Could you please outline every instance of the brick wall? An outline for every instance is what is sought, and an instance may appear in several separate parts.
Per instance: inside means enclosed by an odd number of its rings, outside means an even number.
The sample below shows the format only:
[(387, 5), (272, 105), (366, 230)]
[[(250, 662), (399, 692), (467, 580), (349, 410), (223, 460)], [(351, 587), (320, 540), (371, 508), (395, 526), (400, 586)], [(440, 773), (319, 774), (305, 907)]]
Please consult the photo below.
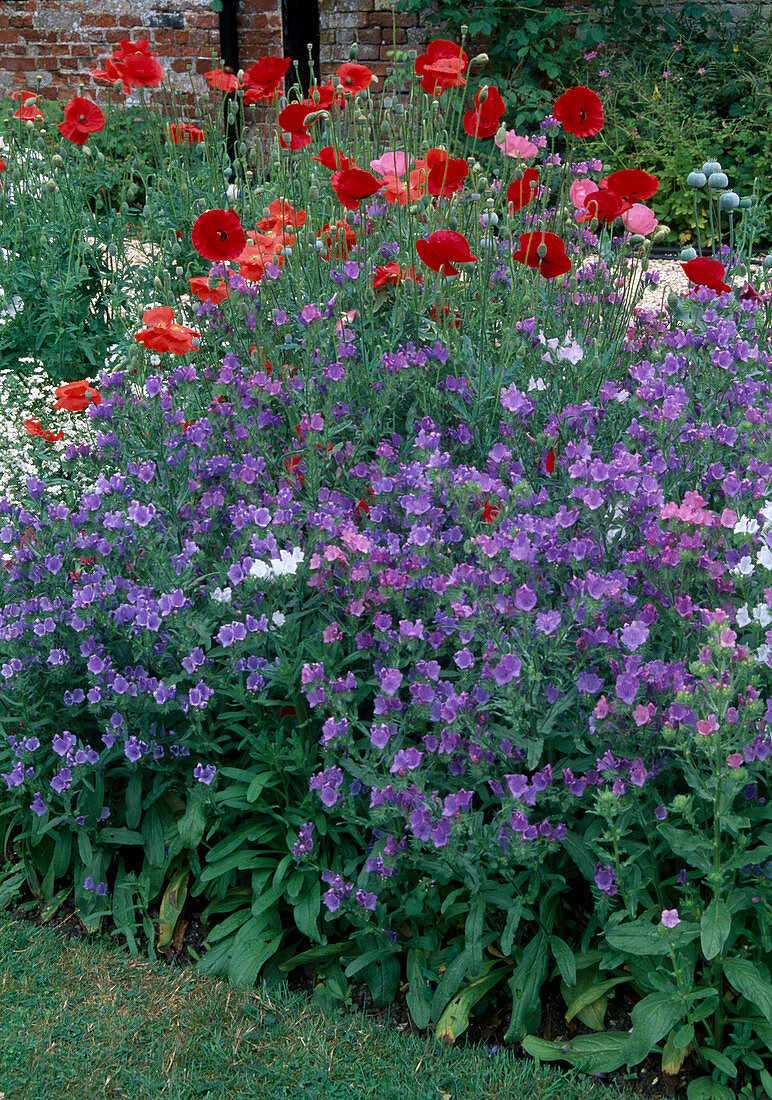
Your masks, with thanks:
[[(209, 0), (0, 0), (0, 96), (5, 97), (23, 86), (35, 91), (39, 79), (41, 95), (64, 100), (77, 92), (78, 83), (93, 87), (88, 71), (99, 66), (121, 38), (149, 37), (175, 85), (182, 91), (189, 86), (189, 66), (193, 65), (194, 81), (200, 90), (205, 86), (200, 74), (212, 67), (211, 55), (219, 56), (218, 15), (209, 8)], [(382, 75), (387, 71), (391, 48), (409, 48), (422, 44), (429, 35), (422, 36), (414, 16), (396, 15), (396, 37), (392, 32), (392, 16), (389, 0), (319, 0), (322, 76), (325, 80), (348, 55), (350, 44), (358, 38), (360, 60)], [(238, 11), (240, 61), (244, 68), (266, 54), (283, 54), (282, 0), (241, 0)]]

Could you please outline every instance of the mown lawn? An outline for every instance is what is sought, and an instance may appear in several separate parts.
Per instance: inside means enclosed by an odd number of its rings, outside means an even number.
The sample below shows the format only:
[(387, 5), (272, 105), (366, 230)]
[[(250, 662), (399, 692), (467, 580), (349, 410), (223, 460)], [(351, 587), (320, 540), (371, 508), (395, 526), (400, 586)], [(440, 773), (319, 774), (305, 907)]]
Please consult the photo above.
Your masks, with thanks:
[(104, 941), (83, 942), (22, 921), (0, 918), (0, 1100), (93, 1100), (99, 1098), (142, 1100), (269, 1100), (460, 1100), (479, 1096), (489, 1100), (610, 1100), (623, 1094), (594, 1080), (568, 1077), (553, 1069), (539, 1069), (507, 1052), (490, 1053), (486, 1048), (446, 1048), (431, 1038), (417, 1037), (370, 1023), (358, 1013), (326, 1019), (301, 994), (264, 989), (243, 990), (201, 976), (191, 969), (174, 969), (123, 954)]

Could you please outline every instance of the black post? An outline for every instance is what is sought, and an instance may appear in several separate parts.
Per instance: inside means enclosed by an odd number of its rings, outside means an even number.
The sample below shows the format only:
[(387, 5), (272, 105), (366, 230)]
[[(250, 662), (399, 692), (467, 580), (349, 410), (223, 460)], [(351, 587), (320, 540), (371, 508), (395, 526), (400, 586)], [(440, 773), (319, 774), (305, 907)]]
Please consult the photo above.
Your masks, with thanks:
[(320, 25), (318, 0), (282, 0), (284, 53), (297, 63), (303, 94), (307, 95), (311, 80), (309, 62), (309, 44), (315, 73), (315, 80), (319, 81), (320, 55)]
[[(222, 0), (219, 15), (220, 53), (225, 68), (236, 74), (240, 70), (238, 27), (237, 21), (238, 11), (238, 0)], [(224, 97), (225, 125), (225, 138), (228, 155), (232, 163), (235, 161), (236, 144), (240, 136), (240, 117), (238, 113), (233, 121), (229, 121), (230, 105), (235, 103), (235, 97), (230, 93)]]

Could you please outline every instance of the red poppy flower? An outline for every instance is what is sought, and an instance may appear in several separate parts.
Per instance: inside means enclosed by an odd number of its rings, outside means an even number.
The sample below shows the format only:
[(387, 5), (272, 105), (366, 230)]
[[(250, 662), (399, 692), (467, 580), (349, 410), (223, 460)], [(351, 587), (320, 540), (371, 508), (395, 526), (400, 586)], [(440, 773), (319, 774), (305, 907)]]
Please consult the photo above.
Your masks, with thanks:
[(396, 286), (407, 279), (418, 283), (422, 282), (417, 276), (414, 268), (401, 267), (397, 261), (393, 261), (388, 264), (377, 267), (374, 272), (373, 279), (373, 289), (382, 289), (389, 285)]
[(195, 295), (202, 301), (206, 301), (218, 304), (228, 297), (230, 292), (228, 286), (222, 278), (214, 288), (210, 287), (208, 278), (202, 277), (194, 277), (189, 280), (191, 293)]
[(624, 213), (629, 209), (629, 205), (615, 190), (598, 190), (586, 194), (584, 201), (584, 211), (575, 219), (580, 223), (586, 222), (595, 218), (605, 224), (612, 224), (618, 216)]
[(321, 254), (325, 260), (340, 259), (345, 260), (350, 252), (357, 244), (357, 239), (354, 230), (339, 218), (333, 226), (327, 223), (317, 232), (317, 239), (324, 244), (324, 250)]
[(129, 88), (134, 87), (156, 87), (162, 83), (165, 74), (162, 66), (155, 55), (150, 52), (148, 39), (138, 39), (135, 43), (125, 40), (121, 40), (118, 48), (113, 52), (111, 60), (120, 73), (124, 86), (128, 84)]
[(545, 471), (550, 475), (554, 474), (555, 467), (556, 453), (554, 448), (549, 450), (545, 459)]
[(341, 82), (340, 91), (345, 94), (355, 95), (365, 90), (372, 82), (374, 78), (373, 72), (365, 65), (348, 62), (341, 65), (336, 72)]
[(26, 103), (35, 102), (38, 97), (37, 93), (34, 93), (27, 89), (19, 89), (12, 93), (10, 98), (17, 102)]
[(243, 73), (243, 86), (245, 90), (244, 101), (245, 105), (260, 101), (270, 101), (278, 91), (291, 63), (292, 59), (270, 56), (259, 60)]
[(520, 180), (513, 180), (506, 192), (510, 215), (515, 213), (532, 201), (537, 191), (539, 179), (539, 174), (537, 170), (529, 167), (524, 170)]
[(340, 203), (348, 209), (357, 209), (363, 199), (370, 197), (379, 191), (383, 185), (383, 181), (375, 178), (371, 173), (357, 167), (352, 167), (333, 174), (330, 181), (332, 187)]
[(166, 132), (168, 139), (175, 144), (193, 144), (203, 142), (205, 138), (204, 131), (196, 126), (183, 122), (178, 122), (167, 125)]
[(308, 95), (302, 102), (311, 110), (329, 110), (333, 105), (337, 104), (342, 105), (342, 101), (340, 96), (336, 94), (336, 89), (329, 80), (325, 85), (310, 86)]
[[(29, 121), (42, 121), (44, 117), (42, 113), (36, 105), (37, 96), (32, 93), (25, 92), (21, 104), (13, 114), (12, 117), (20, 120)], [(13, 98), (22, 98), (17, 93)]]
[(504, 102), (496, 88), (488, 86), (486, 98), (482, 99), (483, 88), (475, 96), (475, 110), (464, 113), (463, 128), (468, 135), (477, 138), (488, 138), (495, 135), (506, 109)]
[(148, 327), (135, 334), (135, 339), (154, 352), (184, 355), (195, 347), (194, 341), (199, 338), (199, 333), (189, 327), (178, 324), (174, 321), (173, 310), (169, 307), (159, 307), (146, 311), (143, 315), (143, 321)]
[(639, 169), (623, 169), (610, 174), (606, 179), (601, 181), (599, 185), (602, 188), (608, 188), (616, 193), (630, 205), (645, 201), (653, 196), (657, 191), (659, 182), (657, 177)]
[(87, 98), (81, 97), (73, 97), (66, 105), (64, 109), (64, 120), (57, 125), (60, 133), (68, 140), (77, 145), (84, 145), (91, 134), (102, 130), (105, 125), (105, 118), (99, 107)]
[(221, 68), (207, 71), (203, 74), (206, 81), (211, 88), (226, 93), (231, 93), (241, 89), (241, 83), (236, 75)]
[[(302, 103), (292, 103), (285, 107), (278, 115), (278, 124), (280, 132), (280, 143), (282, 147), (295, 151), (306, 146), (311, 143), (311, 136), (308, 132), (310, 125), (306, 125), (306, 117), (315, 110), (324, 108), (310, 107), (307, 102)], [(284, 138), (285, 132), (289, 137), (289, 142)]]
[(293, 456), (284, 460), (284, 464), (289, 474), (294, 474), (294, 475), (298, 483), (302, 486), (305, 479), (302, 473), (297, 468), (302, 460), (302, 456), (298, 455), (293, 455)]
[(73, 412), (84, 411), (90, 403), (97, 405), (101, 404), (102, 399), (99, 391), (86, 380), (78, 380), (61, 386), (55, 389), (56, 402), (53, 408)]
[(519, 236), (519, 249), (512, 253), (513, 260), (539, 271), (542, 277), (549, 279), (565, 274), (571, 270), (571, 262), (565, 251), (563, 240), (553, 233), (533, 231)]
[(264, 231), (275, 231), (288, 226), (294, 228), (302, 226), (307, 220), (306, 211), (296, 210), (287, 200), (277, 199), (271, 202), (268, 208), (268, 215), (259, 222), (257, 228)]
[(448, 230), (440, 230), (433, 233), (427, 238), (423, 238), (416, 241), (416, 250), (419, 256), (428, 267), (442, 275), (449, 276), (458, 274), (458, 269), (454, 264), (474, 262), (478, 258), (471, 253), (467, 239), (462, 234)]
[(242, 252), (246, 243), (246, 237), (237, 213), (229, 210), (216, 209), (206, 211), (197, 218), (192, 228), (191, 237), (194, 248), (204, 258), (215, 262), (232, 260)]
[(422, 78), (421, 86), (428, 95), (441, 96), (447, 87), (457, 87), (465, 84), (464, 74), (468, 66), (468, 58), (465, 52), (456, 44), (448, 40), (435, 40), (428, 45), (426, 54), (417, 57), (415, 63), (415, 73)]
[(317, 156), (310, 158), (332, 171), (342, 171), (355, 166), (354, 161), (343, 154), (342, 150), (334, 146), (330, 145), (320, 149)]
[(491, 524), (495, 521), (500, 511), (500, 501), (494, 505), (487, 497), (483, 502), (483, 522)]
[(697, 286), (704, 286), (718, 293), (730, 291), (732, 287), (723, 280), (726, 273), (724, 265), (720, 261), (705, 257), (698, 257), (680, 265), (689, 280)]
[(64, 433), (61, 431), (55, 434), (47, 430), (43, 429), (39, 421), (34, 419), (27, 419), (24, 423), (25, 430), (30, 434), (41, 438), (48, 442), (55, 442), (63, 438)]
[(553, 107), (553, 115), (562, 125), (564, 130), (580, 137), (592, 136), (600, 132), (604, 123), (604, 117), (601, 101), (597, 94), (589, 88), (580, 85), (569, 89), (558, 98)]
[(469, 171), (468, 163), (463, 159), (452, 159), (446, 151), (438, 149), (430, 149), (424, 158), (426, 166), (429, 170), (427, 178), (427, 189), (434, 197), (448, 196), (463, 188), (463, 181), (467, 178)]
[(5, 171), (7, 167), (7, 165), (5, 161), (0, 158), (0, 172)]
[(283, 256), (276, 254), (275, 241), (271, 238), (262, 237), (258, 240), (252, 240), (246, 244), (245, 249), (234, 259), (239, 265), (239, 274), (247, 280), (257, 282), (261, 280), (265, 272), (265, 268), (268, 263), (273, 263), (279, 266), (283, 266)]

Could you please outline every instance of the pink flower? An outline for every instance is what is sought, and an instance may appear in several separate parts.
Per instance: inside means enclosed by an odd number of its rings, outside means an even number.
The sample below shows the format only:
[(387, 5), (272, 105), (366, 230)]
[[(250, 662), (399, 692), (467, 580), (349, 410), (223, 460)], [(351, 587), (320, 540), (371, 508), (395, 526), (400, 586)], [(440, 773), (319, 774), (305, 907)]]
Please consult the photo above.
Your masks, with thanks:
[(697, 731), (700, 736), (707, 736), (719, 729), (718, 719), (716, 715), (712, 713), (708, 718), (697, 721), (696, 725)]
[(589, 179), (585, 178), (575, 180), (570, 189), (569, 194), (572, 203), (577, 210), (582, 211), (585, 209), (585, 203), (588, 195), (598, 190), (598, 184)]
[(651, 209), (642, 203), (634, 203), (621, 217), (622, 222), (627, 230), (632, 233), (636, 233), (645, 236), (652, 232), (658, 224), (658, 220)]
[(736, 753), (729, 754), (727, 758), (727, 765), (731, 768), (738, 768), (742, 766), (744, 761), (741, 753), (735, 752)]
[(538, 147), (527, 138), (520, 136), (513, 130), (507, 130), (503, 139), (499, 139), (498, 135), (494, 138), (494, 142), (503, 152), (505, 156), (512, 158), (517, 157), (523, 159), (527, 159), (536, 155), (538, 151)]
[(719, 635), (719, 643), (722, 648), (731, 648), (735, 645), (737, 638), (736, 633), (732, 630), (727, 628), (727, 629), (721, 631)]
[(404, 175), (407, 169), (407, 159), (405, 153), (400, 151), (392, 151), (383, 153), (377, 160), (370, 161), (370, 169), (380, 175), (393, 175), (400, 177)]
[(677, 909), (673, 909), (671, 910), (663, 910), (661, 917), (661, 922), (664, 927), (668, 929), (674, 929), (681, 921)]

